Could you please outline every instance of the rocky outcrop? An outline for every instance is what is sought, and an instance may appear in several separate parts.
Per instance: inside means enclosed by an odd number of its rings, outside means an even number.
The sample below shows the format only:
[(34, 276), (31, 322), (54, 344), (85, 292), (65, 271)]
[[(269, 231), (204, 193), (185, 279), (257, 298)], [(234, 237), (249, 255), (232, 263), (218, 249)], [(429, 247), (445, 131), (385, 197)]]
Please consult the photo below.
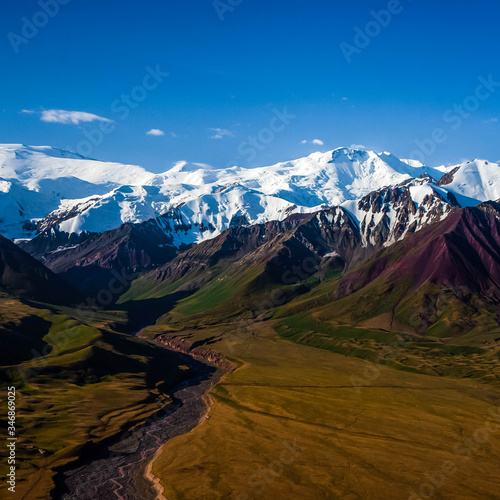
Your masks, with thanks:
[(184, 339), (171, 334), (163, 334), (155, 337), (154, 342), (166, 348), (182, 354), (188, 355), (212, 365), (227, 373), (233, 372), (237, 367), (218, 352), (212, 349), (205, 349), (201, 347), (194, 347), (192, 343)]
[(454, 195), (448, 192), (440, 193), (431, 183), (432, 179), (426, 177), (409, 181), (394, 187), (388, 187), (371, 193), (361, 199), (357, 205), (357, 214), (360, 224), (360, 228), (365, 244), (377, 247), (388, 246), (423, 228), (430, 224), (443, 220), (459, 205)]
[(436, 186), (428, 175), (403, 182), (395, 187), (387, 187), (370, 193), (357, 201), (348, 202), (343, 206), (327, 208), (310, 214), (291, 214), (285, 219), (252, 225), (243, 217), (235, 217), (230, 228), (214, 238), (205, 240), (190, 247), (178, 247), (178, 234), (189, 232), (192, 228), (183, 222), (182, 216), (176, 210), (140, 224), (124, 224), (117, 229), (100, 234), (69, 235), (50, 229), (29, 242), (21, 243), (22, 247), (41, 260), (51, 269), (85, 292), (94, 293), (107, 286), (114, 273), (130, 275), (147, 271), (144, 279), (152, 286), (166, 282), (172, 283), (184, 279), (183, 290), (194, 291), (212, 278), (211, 270), (220, 262), (230, 263), (239, 262), (246, 267), (265, 264), (265, 275), (261, 282), (283, 282), (283, 277), (289, 269), (304, 267), (304, 262), (313, 263), (299, 273), (302, 279), (319, 272), (346, 271), (371, 256), (380, 249), (391, 245), (431, 224), (444, 220), (459, 206), (454, 196)]
[(335, 296), (340, 297), (352, 294), (380, 277), (384, 277), (384, 282), (395, 286), (403, 280), (410, 282), (413, 290), (428, 282), (455, 290), (469, 290), (496, 304), (500, 304), (500, 204), (493, 202), (486, 202), (477, 207), (458, 209), (442, 222), (427, 227), (418, 234), (409, 237), (385, 251), (378, 254), (369, 262), (360, 269), (346, 274), (341, 280)]
[(438, 186), (444, 186), (452, 183), (454, 179), (455, 174), (460, 170), (460, 167), (456, 167), (451, 171), (442, 176), (437, 183)]
[(22, 248), (41, 261), (48, 267), (74, 285), (92, 294), (106, 285), (110, 278), (110, 273), (114, 271), (121, 275), (150, 270), (173, 259), (182, 248), (174, 247), (174, 233), (189, 230), (177, 213), (173, 212), (139, 224), (126, 223), (114, 230), (100, 234), (76, 233), (69, 234), (53, 228), (45, 231), (32, 240), (19, 243)]

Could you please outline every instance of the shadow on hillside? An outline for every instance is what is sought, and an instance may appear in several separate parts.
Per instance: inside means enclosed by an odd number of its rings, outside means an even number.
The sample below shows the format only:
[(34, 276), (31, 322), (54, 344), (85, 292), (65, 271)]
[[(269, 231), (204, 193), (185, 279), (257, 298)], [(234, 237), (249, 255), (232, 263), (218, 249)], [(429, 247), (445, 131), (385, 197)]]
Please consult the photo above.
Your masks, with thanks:
[(120, 324), (113, 325), (114, 329), (123, 333), (129, 333), (136, 332), (145, 327), (156, 323), (159, 318), (173, 309), (177, 303), (191, 295), (195, 291), (180, 291), (158, 298), (154, 298), (142, 300), (132, 301), (121, 304), (120, 309), (126, 311), (128, 316), (128, 321), (126, 325)]
[(49, 354), (53, 347), (42, 339), (50, 331), (51, 323), (38, 316), (32, 315), (22, 318), (18, 323), (10, 322), (1, 324), (0, 329), (0, 341), (2, 348), (0, 351), (0, 365), (14, 365), (31, 359)]

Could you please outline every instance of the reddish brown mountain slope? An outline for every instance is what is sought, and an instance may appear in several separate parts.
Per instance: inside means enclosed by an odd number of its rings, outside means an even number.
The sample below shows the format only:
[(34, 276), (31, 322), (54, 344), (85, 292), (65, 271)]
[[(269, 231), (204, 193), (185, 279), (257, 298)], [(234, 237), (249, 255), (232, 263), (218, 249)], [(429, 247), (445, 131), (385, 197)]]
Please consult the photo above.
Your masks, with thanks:
[(337, 296), (345, 296), (359, 289), (378, 278), (383, 278), (394, 283), (402, 279), (410, 280), (414, 290), (427, 282), (451, 287), (455, 289), (464, 288), (483, 295), (495, 302), (500, 302), (500, 203), (489, 202), (476, 207), (456, 210), (445, 220), (429, 227), (382, 252), (368, 263), (346, 275), (339, 284)]

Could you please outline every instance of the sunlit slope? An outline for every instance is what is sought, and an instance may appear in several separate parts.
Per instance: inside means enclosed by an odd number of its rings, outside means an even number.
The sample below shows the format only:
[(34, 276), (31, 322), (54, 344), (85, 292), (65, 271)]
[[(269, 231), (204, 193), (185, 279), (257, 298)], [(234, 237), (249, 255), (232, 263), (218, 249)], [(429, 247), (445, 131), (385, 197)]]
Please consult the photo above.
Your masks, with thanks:
[[(457, 470), (433, 493), (435, 499), (495, 499), (500, 485), (498, 476), (500, 435), (484, 433), (484, 424), (493, 414), (498, 416), (499, 395), (496, 389), (467, 380), (432, 377), (393, 370), (376, 364), (368, 365), (363, 361), (281, 340), (273, 332), (270, 324), (254, 325), (253, 334), (244, 340), (234, 327), (226, 324), (210, 330), (182, 332), (192, 341), (210, 340), (209, 346), (239, 360), (243, 364), (237, 371), (225, 377), (212, 393), (214, 404), (209, 418), (188, 435), (181, 436), (166, 444), (153, 465), (153, 471), (165, 489), (164, 496), (172, 500), (196, 498), (219, 499), (265, 498), (340, 499), (406, 499), (433, 475), (439, 480), (442, 467), (450, 460)], [(472, 435), (488, 437), (482, 444), (476, 443)]]

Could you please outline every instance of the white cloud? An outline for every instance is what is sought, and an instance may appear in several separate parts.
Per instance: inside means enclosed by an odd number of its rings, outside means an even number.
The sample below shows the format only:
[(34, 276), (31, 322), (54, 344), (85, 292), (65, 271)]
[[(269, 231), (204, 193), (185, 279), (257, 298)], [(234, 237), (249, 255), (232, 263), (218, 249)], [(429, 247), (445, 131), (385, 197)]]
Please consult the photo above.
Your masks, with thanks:
[(177, 138), (178, 136), (175, 132), (171, 132), (170, 134), (172, 138)]
[(492, 119), (484, 120), (482, 121), (485, 123), (496, 123), (500, 120), (497, 118), (490, 118)]
[(342, 100), (345, 101), (349, 100), (349, 98), (347, 97), (342, 97)]
[(77, 125), (81, 123), (86, 123), (95, 121), (110, 122), (114, 121), (94, 114), (81, 111), (76, 111), (58, 110), (54, 109), (52, 110), (45, 110), (41, 112), (41, 121), (51, 123), (72, 124)]
[(234, 133), (230, 131), (225, 129), (215, 128), (208, 129), (215, 133), (211, 138), (212, 139), (221, 139), (226, 136), (230, 137), (234, 137)]
[(350, 147), (350, 149), (361, 150), (365, 150), (367, 149), (366, 146), (358, 144), (352, 144)]
[(301, 141), (300, 144), (307, 144), (322, 145), (320, 146), (324, 145), (324, 142), (322, 140), (318, 139), (314, 139), (310, 141), (306, 140)]
[(152, 136), (164, 136), (165, 134), (162, 130), (158, 129), (151, 129), (145, 134)]
[(20, 113), (29, 114), (33, 114), (36, 112), (32, 110), (28, 110), (24, 109), (20, 111), (22, 112)]

